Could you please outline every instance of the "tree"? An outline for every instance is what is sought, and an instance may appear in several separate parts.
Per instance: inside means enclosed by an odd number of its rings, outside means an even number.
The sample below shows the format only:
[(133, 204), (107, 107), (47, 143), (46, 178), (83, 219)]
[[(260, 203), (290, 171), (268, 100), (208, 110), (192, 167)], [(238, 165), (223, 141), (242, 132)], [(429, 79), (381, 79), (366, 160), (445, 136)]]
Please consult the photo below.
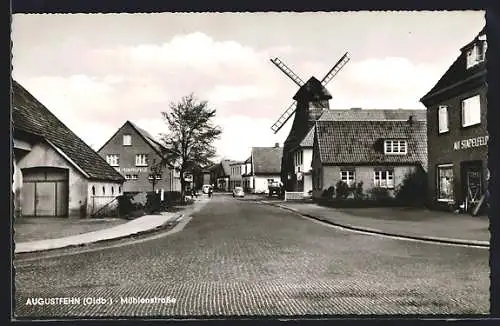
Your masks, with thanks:
[(214, 141), (219, 138), (222, 131), (220, 127), (214, 125), (212, 121), (216, 114), (216, 110), (208, 108), (208, 102), (196, 99), (193, 94), (184, 97), (177, 103), (171, 102), (169, 112), (162, 112), (163, 119), (169, 128), (168, 132), (161, 135), (166, 151), (163, 156), (166, 163), (177, 168), (180, 173), (181, 179), (181, 201), (184, 202), (185, 198), (186, 182), (184, 178), (186, 172), (192, 172), (202, 166), (207, 165), (216, 154), (216, 150), (213, 144)]
[(154, 193), (156, 184), (160, 181), (157, 178), (157, 176), (162, 174), (163, 170), (164, 163), (160, 160), (158, 163), (156, 160), (157, 159), (153, 159), (151, 163), (149, 180), (152, 185), (152, 190)]

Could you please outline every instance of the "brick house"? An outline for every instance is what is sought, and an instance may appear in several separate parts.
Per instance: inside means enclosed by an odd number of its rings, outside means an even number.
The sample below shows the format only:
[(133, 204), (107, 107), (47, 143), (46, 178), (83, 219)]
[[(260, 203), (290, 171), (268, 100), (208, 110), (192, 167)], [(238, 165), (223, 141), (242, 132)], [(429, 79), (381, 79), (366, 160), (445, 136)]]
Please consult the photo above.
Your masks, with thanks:
[(130, 121), (126, 121), (108, 140), (98, 151), (99, 155), (103, 158), (120, 173), (125, 177), (124, 192), (149, 192), (153, 190), (152, 179), (156, 178), (155, 190), (174, 191), (181, 191), (180, 175), (178, 171), (167, 165), (163, 165), (161, 173), (153, 173), (152, 167), (160, 162), (163, 154), (166, 150), (153, 136)]
[(114, 199), (122, 193), (124, 178), (117, 172), (89, 146), (65, 125), (31, 94), (16, 81), (12, 81), (12, 95), (13, 142), (16, 184), (15, 199), (16, 215), (39, 217), (47, 216), (70, 217), (87, 217), (95, 213), (102, 207), (115, 201)]
[(366, 195), (372, 188), (386, 188), (392, 197), (406, 175), (419, 168), (426, 168), (427, 151), (426, 142), (426, 121), (414, 121), (411, 117), (406, 121), (390, 120), (368, 121), (345, 120), (341, 121), (317, 121), (314, 128), (313, 153), (312, 161), (313, 197), (318, 198), (328, 187), (335, 187), (338, 181), (342, 181), (353, 187), (357, 182), (363, 181), (363, 190)]
[(460, 49), (460, 54), (454, 62), (431, 90), (420, 100), (427, 108), (428, 131), (427, 129), (429, 170), (428, 174), (430, 201), (433, 207), (441, 209), (457, 208), (461, 207), (466, 211), (471, 210), (480, 200), (485, 192), (487, 186), (488, 172), (487, 162), (488, 158), (487, 105), (486, 64), (486, 52), (487, 44), (485, 27), (473, 40)]
[(277, 182), (281, 180), (281, 162), (283, 153), (283, 149), (277, 142), (274, 147), (253, 147), (251, 151), (251, 156), (245, 162), (245, 170), (243, 175), (244, 185), (245, 192), (256, 193), (268, 193), (268, 182)]

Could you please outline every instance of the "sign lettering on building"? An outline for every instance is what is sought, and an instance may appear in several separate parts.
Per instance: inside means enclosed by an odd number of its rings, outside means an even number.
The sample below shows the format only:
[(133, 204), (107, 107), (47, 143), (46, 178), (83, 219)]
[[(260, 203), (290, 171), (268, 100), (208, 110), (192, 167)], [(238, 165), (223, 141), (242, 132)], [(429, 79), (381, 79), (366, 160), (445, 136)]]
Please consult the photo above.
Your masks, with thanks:
[(118, 171), (116, 172), (129, 173), (146, 173), (148, 172), (148, 168), (144, 167), (134, 167), (132, 168), (114, 168)]
[(486, 146), (488, 142), (489, 136), (487, 135), (485, 136), (481, 136), (473, 138), (461, 140), (459, 141), (455, 141), (453, 145), (454, 150), (460, 150), (479, 147), (482, 146)]

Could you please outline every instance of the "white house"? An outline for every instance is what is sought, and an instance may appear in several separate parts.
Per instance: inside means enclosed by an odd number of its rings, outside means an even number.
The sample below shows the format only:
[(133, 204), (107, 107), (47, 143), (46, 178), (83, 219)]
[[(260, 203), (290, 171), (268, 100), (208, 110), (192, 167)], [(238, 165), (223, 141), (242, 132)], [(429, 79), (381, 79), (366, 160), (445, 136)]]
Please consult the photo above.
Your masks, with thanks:
[(247, 192), (258, 193), (268, 193), (268, 186), (270, 182), (279, 182), (281, 179), (281, 162), (283, 151), (283, 149), (277, 142), (274, 147), (253, 147), (252, 149), (251, 156), (245, 162), (245, 174), (243, 174), (243, 184)]
[(13, 108), (12, 115), (14, 127), (15, 199), (16, 215), (37, 217), (54, 216), (67, 217), (72, 216), (85, 217), (93, 214), (103, 206), (117, 201), (113, 200), (122, 193), (124, 178), (100, 156), (67, 127), (42, 104), (16, 81), (12, 81), (13, 99)]

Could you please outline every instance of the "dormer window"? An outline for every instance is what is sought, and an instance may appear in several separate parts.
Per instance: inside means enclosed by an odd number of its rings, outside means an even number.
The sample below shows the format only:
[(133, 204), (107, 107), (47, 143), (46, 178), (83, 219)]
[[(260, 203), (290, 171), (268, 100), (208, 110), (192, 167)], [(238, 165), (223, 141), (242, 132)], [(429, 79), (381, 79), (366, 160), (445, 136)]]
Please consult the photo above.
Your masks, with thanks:
[(466, 59), (467, 69), (468, 69), (476, 65), (485, 60), (486, 51), (487, 49), (487, 45), (486, 36), (485, 35), (481, 36), (480, 36), (473, 46), (466, 51)]
[(407, 144), (406, 140), (385, 140), (384, 145), (384, 152), (385, 154), (394, 155), (403, 155), (407, 154)]

